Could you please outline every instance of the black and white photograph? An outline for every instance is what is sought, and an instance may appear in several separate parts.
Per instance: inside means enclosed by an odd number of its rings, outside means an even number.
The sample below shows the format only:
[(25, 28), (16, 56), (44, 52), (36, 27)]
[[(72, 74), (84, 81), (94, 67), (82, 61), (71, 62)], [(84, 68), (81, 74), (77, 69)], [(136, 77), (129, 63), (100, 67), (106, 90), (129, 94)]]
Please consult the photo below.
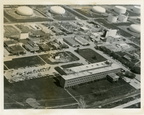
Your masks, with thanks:
[(141, 109), (141, 4), (73, 4), (49, 4), (38, 5), (36, 4), (3, 4), (3, 76), (4, 92), (3, 102), (4, 110), (25, 109), (101, 109)]

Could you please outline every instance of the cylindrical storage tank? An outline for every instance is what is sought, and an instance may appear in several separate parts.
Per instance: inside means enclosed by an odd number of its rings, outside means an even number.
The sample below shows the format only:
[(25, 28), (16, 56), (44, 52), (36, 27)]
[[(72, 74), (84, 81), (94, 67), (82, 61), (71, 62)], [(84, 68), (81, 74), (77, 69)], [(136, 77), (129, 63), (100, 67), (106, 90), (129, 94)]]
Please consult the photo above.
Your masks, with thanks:
[(140, 24), (133, 24), (131, 25), (130, 25), (129, 29), (134, 32), (136, 33), (140, 33), (141, 32), (140, 29)]
[(126, 9), (127, 10), (125, 7), (121, 6), (115, 6), (114, 9), (114, 11), (120, 14), (122, 14), (126, 13)]
[(25, 6), (21, 6), (16, 9), (16, 13), (18, 13), (20, 15), (25, 16), (29, 16), (33, 15), (33, 9), (29, 8), (31, 7)]
[(105, 13), (106, 11), (106, 9), (100, 6), (93, 6), (92, 9), (93, 12), (100, 13)]
[(119, 15), (118, 18), (119, 21), (122, 22), (127, 22), (128, 18), (128, 16), (123, 15)]
[(113, 23), (117, 22), (118, 17), (111, 14), (110, 14), (107, 19), (109, 22)]
[(59, 6), (51, 6), (50, 8), (50, 12), (54, 13), (55, 14), (61, 14), (59, 15), (65, 14), (65, 9), (63, 7)]
[(139, 14), (140, 14), (140, 6), (134, 6), (133, 8), (133, 12)]

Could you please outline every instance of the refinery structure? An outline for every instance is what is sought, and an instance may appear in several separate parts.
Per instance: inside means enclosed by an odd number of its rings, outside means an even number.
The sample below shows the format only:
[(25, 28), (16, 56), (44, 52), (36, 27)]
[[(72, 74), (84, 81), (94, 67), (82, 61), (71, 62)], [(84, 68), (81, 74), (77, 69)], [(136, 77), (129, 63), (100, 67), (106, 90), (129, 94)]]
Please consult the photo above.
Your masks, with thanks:
[(141, 6), (129, 5), (4, 5), (4, 52), (4, 109), (25, 109), (29, 108), (38, 109), (61, 108), (119, 108), (141, 108), (141, 103), (140, 85), (141, 81), (141, 50), (140, 46), (141, 38)]

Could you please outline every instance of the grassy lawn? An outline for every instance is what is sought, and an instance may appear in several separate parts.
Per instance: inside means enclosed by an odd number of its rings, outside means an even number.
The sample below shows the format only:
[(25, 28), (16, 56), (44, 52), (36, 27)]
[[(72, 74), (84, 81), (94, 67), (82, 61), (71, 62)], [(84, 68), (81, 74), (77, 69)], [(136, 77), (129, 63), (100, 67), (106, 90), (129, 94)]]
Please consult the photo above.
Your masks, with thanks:
[(120, 80), (116, 83), (110, 83), (107, 79), (103, 79), (101, 80), (89, 83), (83, 85), (79, 85), (71, 88), (68, 88), (69, 92), (73, 95), (79, 100), (81, 95), (83, 97), (85, 102), (87, 106), (88, 107), (94, 104), (94, 103), (98, 104), (102, 104), (104, 100), (105, 101), (110, 101), (108, 100), (113, 99), (118, 97), (122, 97), (127, 94), (135, 90), (134, 88), (124, 81), (122, 80)]
[[(42, 106), (48, 107), (55, 106), (70, 104), (76, 103), (76, 101), (62, 88), (57, 85), (57, 81), (53, 78), (44, 77), (46, 78), (42, 78), (25, 81), (11, 84), (7, 82), (7, 81), (5, 78), (4, 85), (4, 107), (5, 109), (14, 108), (32, 108), (26, 103), (26, 99), (28, 98), (32, 98), (36, 99), (38, 103)], [(17, 104), (20, 103), (22, 104)]]
[(105, 58), (93, 50), (88, 48), (84, 49), (79, 49), (79, 50), (78, 54), (84, 58), (91, 63), (102, 62), (102, 61), (106, 61), (106, 58)]
[(27, 67), (37, 66), (45, 64), (39, 57), (35, 56), (30, 56), (30, 57), (16, 58), (11, 61), (5, 61), (4, 63), (9, 69), (13, 68), (16, 69), (24, 67), (22, 68)]

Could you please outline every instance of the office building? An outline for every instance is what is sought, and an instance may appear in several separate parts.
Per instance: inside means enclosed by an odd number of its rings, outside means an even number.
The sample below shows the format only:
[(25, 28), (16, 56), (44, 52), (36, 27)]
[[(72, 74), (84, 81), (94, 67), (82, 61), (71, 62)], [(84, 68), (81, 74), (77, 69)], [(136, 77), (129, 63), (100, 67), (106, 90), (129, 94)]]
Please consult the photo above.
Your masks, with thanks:
[(110, 73), (115, 73), (120, 72), (121, 68), (121, 67), (116, 64), (112, 63), (108, 61), (104, 61), (104, 62), (95, 63), (93, 64), (85, 65), (69, 68), (64, 72), (67, 72), (67, 75), (62, 75), (60, 78), (60, 85), (63, 87), (68, 87), (73, 86), (84, 83), (92, 81), (97, 80), (104, 78)]

